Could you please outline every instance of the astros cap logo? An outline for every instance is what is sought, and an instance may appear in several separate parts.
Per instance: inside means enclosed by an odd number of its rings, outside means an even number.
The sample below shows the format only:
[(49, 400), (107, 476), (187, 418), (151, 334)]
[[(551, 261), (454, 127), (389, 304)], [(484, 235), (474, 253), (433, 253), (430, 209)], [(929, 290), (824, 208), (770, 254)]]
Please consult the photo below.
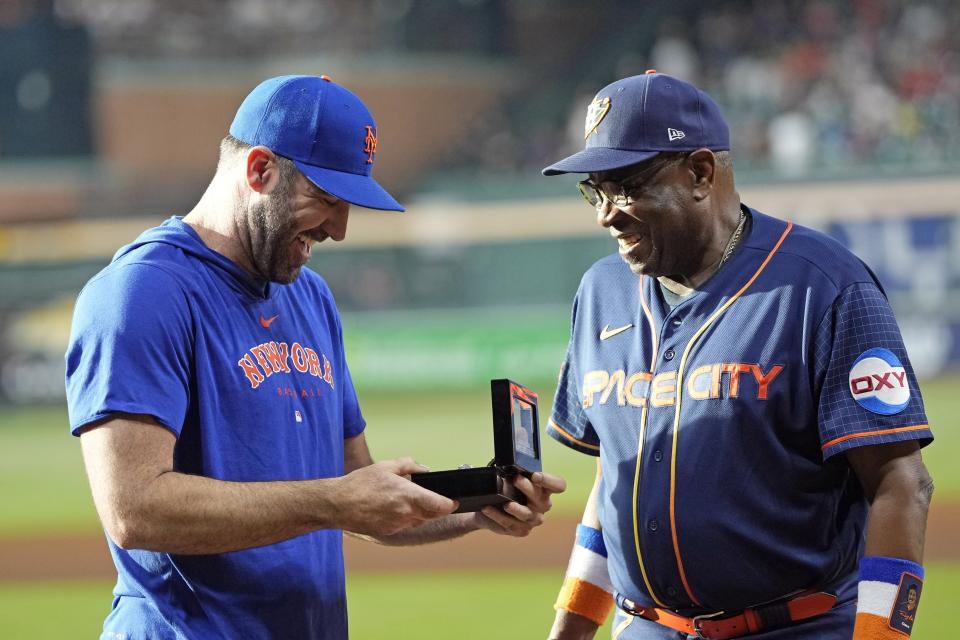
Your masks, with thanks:
[(366, 127), (366, 136), (364, 140), (364, 147), (363, 151), (368, 154), (367, 164), (373, 164), (374, 161), (373, 157), (376, 151), (377, 143), (377, 136), (372, 126), (368, 125)]
[(861, 354), (854, 363), (849, 374), (849, 386), (851, 394), (855, 401), (869, 411), (883, 415), (892, 415), (903, 411), (910, 402), (910, 391), (904, 367), (892, 352), (884, 348), (871, 348)]
[(591, 133), (595, 132), (600, 123), (609, 111), (611, 104), (611, 100), (608, 96), (603, 98), (595, 98), (588, 107), (584, 129), (584, 139), (588, 138)]

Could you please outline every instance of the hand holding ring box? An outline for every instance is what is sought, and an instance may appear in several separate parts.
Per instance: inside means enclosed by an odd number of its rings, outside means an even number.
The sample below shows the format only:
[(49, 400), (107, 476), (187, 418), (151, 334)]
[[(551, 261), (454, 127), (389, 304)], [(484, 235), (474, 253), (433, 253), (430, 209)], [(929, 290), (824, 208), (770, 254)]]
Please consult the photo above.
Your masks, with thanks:
[(528, 476), (542, 469), (539, 430), (537, 394), (530, 389), (508, 379), (491, 379), (491, 391), (495, 456), (488, 466), (413, 474), (411, 480), (423, 487), (459, 502), (457, 513), (478, 511), (488, 505), (498, 505), (511, 501), (526, 504), (526, 496), (515, 488), (510, 479), (518, 474)]

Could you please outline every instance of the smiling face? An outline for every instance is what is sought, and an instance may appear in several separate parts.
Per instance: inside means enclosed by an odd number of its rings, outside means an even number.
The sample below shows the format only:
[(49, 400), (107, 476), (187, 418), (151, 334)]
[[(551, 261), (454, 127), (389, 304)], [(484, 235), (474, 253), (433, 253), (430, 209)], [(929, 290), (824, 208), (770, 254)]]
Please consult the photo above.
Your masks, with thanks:
[[(712, 231), (704, 198), (697, 196), (702, 169), (690, 154), (662, 154), (643, 163), (614, 171), (590, 175), (591, 180), (606, 196), (597, 208), (597, 220), (618, 242), (620, 255), (635, 273), (653, 276), (677, 276), (692, 277), (701, 267), (712, 240)], [(628, 204), (615, 206), (609, 199), (621, 192), (627, 195)]]
[(313, 244), (331, 238), (337, 242), (345, 238), (350, 204), (323, 191), (310, 182), (290, 161), (273, 155), (268, 161), (273, 164), (273, 176), (265, 172), (263, 188), (250, 198), (242, 212), (241, 222), (247, 231), (249, 260), (256, 274), (273, 282), (286, 284), (295, 281), (303, 266), (309, 261)]

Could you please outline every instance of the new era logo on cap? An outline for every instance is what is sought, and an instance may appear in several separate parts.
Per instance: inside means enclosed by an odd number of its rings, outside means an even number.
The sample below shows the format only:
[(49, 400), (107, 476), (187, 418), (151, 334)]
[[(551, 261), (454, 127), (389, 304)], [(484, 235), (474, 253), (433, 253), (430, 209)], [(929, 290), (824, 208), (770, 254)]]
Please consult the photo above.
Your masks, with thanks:
[(544, 176), (566, 173), (594, 173), (619, 169), (643, 162), (663, 152), (688, 151), (704, 148), (716, 151), (729, 150), (729, 130), (718, 105), (705, 93), (688, 83), (668, 75), (652, 72), (626, 78), (613, 83), (602, 89), (588, 107), (585, 125), (585, 149), (544, 169)]

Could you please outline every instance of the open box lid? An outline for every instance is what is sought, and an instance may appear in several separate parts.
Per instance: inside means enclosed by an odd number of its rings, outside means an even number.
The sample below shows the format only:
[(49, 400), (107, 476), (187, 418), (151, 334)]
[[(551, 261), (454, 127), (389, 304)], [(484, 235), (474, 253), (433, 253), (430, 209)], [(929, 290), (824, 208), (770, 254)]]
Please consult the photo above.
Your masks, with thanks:
[(538, 406), (538, 396), (534, 391), (508, 379), (493, 379), (491, 383), (491, 392), (495, 450), (494, 465), (507, 473), (521, 473), (525, 475), (542, 470)]

